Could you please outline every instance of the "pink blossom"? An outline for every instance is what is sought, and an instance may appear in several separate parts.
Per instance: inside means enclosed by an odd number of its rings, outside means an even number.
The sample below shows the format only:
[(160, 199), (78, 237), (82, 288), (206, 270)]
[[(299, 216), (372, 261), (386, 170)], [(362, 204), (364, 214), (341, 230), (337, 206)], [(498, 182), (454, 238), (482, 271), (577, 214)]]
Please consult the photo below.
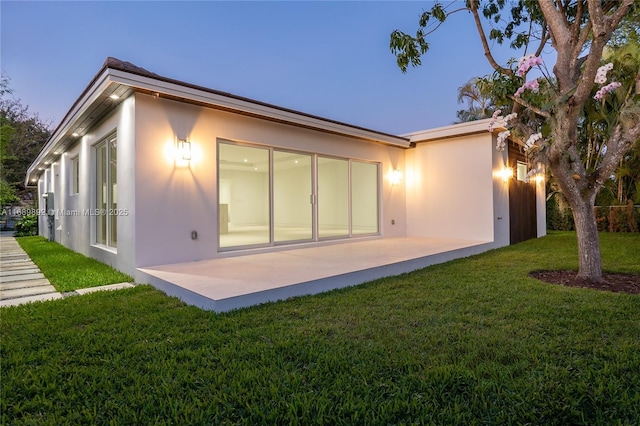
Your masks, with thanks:
[(525, 151), (527, 151), (533, 147), (538, 140), (542, 139), (542, 134), (540, 133), (531, 134), (525, 144)]
[(611, 83), (605, 86), (604, 86), (599, 90), (597, 92), (594, 96), (595, 101), (596, 100), (600, 100), (609, 92), (611, 92), (621, 86), (621, 83), (617, 82), (611, 82)]
[(607, 79), (606, 74), (607, 76), (607, 72), (613, 68), (613, 64), (611, 63), (607, 63), (607, 64), (598, 68), (596, 76), (594, 80), (594, 82), (598, 84), (602, 84), (606, 83)]
[(504, 122), (508, 124), (510, 121), (516, 119), (518, 116), (518, 114), (514, 112), (515, 113), (511, 113), (504, 117)]
[(495, 125), (499, 123), (502, 119), (501, 112), (501, 110), (497, 109), (492, 115), (491, 121), (488, 127), (488, 132), (492, 132)]
[(507, 130), (499, 133), (497, 138), (497, 142), (496, 146), (497, 150), (502, 151), (505, 149), (506, 143), (507, 138), (511, 135), (511, 131)]
[(521, 94), (526, 90), (530, 90), (534, 92), (537, 92), (539, 87), (539, 83), (537, 79), (535, 79), (527, 82), (523, 85), (515, 92), (514, 96), (519, 98)]
[(531, 67), (541, 65), (543, 64), (542, 58), (538, 57), (533, 54), (526, 56), (524, 56), (519, 60), (518, 65), (517, 76), (524, 76), (528, 71)]

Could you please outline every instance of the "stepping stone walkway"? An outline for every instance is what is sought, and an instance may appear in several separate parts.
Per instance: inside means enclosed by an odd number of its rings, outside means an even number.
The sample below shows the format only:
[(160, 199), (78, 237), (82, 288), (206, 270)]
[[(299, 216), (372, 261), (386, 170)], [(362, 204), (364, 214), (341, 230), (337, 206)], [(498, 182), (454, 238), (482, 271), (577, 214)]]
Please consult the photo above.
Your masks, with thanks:
[(9, 236), (0, 236), (0, 307), (5, 306), (13, 306), (29, 302), (50, 300), (63, 298), (62, 294), (57, 291), (44, 276), (36, 265), (32, 262), (30, 258), (22, 249), (14, 238)]

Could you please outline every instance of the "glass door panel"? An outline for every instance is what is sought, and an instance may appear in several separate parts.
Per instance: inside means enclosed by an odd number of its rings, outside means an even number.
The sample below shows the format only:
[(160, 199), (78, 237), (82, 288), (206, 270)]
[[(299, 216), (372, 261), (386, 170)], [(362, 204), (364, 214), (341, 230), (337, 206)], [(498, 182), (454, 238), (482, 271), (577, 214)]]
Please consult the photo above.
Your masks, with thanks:
[(98, 209), (98, 213), (96, 216), (96, 243), (106, 245), (107, 243), (107, 218), (106, 214), (107, 208), (107, 199), (108, 201), (107, 190), (108, 185), (107, 178), (107, 147), (105, 143), (103, 143), (96, 147), (96, 209)]
[(368, 163), (352, 161), (351, 177), (352, 209), (352, 234), (357, 235), (378, 233), (379, 227), (378, 212), (378, 165), (373, 163)]
[(317, 176), (318, 194), (317, 192), (318, 208), (318, 237), (323, 238), (340, 237), (349, 235), (349, 165), (348, 160), (322, 157), (318, 157)]
[(275, 242), (289, 242), (301, 240), (311, 240), (313, 236), (312, 219), (312, 159), (311, 155), (279, 151), (273, 151), (273, 195), (274, 217), (274, 236)]
[(261, 245), (270, 243), (270, 169), (270, 157), (268, 149), (220, 143), (218, 157), (218, 166), (221, 195), (219, 205), (219, 235), (221, 248), (240, 246)]

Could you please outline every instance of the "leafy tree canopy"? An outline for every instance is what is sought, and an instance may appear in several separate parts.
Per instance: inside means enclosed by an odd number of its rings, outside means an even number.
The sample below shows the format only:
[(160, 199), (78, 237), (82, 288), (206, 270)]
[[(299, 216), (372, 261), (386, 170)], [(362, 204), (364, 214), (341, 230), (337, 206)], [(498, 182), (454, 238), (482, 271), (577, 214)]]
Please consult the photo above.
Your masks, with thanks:
[[(495, 84), (494, 101), (508, 100), (512, 106), (511, 112), (497, 123), (503, 129), (497, 136), (498, 148), (503, 147), (506, 137), (520, 142), (532, 163), (545, 165), (550, 171), (572, 210), (578, 238), (579, 277), (600, 281), (602, 277), (602, 266), (594, 208), (595, 198), (601, 188), (640, 139), (640, 67), (633, 57), (615, 49), (613, 57), (607, 58), (608, 45), (627, 46), (630, 40), (637, 39), (638, 5), (632, 0), (609, 1), (591, 0), (518, 1), (494, 0), (485, 1), (467, 0), (464, 8), (450, 9), (459, 5), (455, 1), (444, 7), (438, 3), (420, 16), (415, 36), (396, 30), (391, 35), (390, 47), (401, 70), (405, 73), (409, 66), (418, 66), (429, 47), (427, 36), (441, 25), (453, 13), (464, 10), (471, 13), (486, 57), (496, 72), (492, 79)], [(523, 57), (516, 63), (498, 64), (491, 50), (491, 41), (499, 44), (508, 43), (511, 47), (522, 51)], [(548, 45), (555, 51), (555, 65), (547, 67), (539, 56)], [(527, 78), (531, 69), (537, 69), (543, 76), (531, 79)], [(587, 151), (591, 151), (591, 166), (582, 161)]]
[(13, 93), (9, 86), (9, 78), (3, 75), (0, 81), (0, 173), (2, 189), (1, 204), (5, 205), (17, 200), (16, 193), (25, 190), (24, 181), (27, 169), (47, 141), (51, 133), (49, 124), (42, 121), (37, 114), (30, 112), (27, 106), (22, 105), (20, 100), (8, 97)]

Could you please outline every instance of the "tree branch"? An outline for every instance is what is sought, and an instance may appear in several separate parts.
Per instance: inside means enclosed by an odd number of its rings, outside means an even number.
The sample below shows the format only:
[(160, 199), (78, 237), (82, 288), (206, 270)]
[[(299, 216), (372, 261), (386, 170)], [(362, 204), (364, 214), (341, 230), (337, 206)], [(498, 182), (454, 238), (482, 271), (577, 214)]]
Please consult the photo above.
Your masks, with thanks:
[(538, 115), (545, 118), (549, 119), (551, 117), (549, 112), (543, 110), (518, 97), (517, 97), (510, 95), (508, 97), (514, 101), (514, 102), (519, 104), (532, 111)]
[(604, 29), (603, 24), (605, 23), (605, 19), (604, 14), (601, 7), (601, 0), (587, 0), (588, 2), (589, 19), (593, 26), (594, 34), (594, 39), (600, 36)]
[(566, 92), (575, 85), (569, 72), (573, 55), (573, 50), (571, 47), (571, 35), (568, 27), (565, 23), (565, 19), (561, 12), (557, 10), (553, 3), (548, 1), (541, 1), (538, 4), (549, 28), (554, 46), (558, 55), (554, 70), (561, 93)]
[[(617, 27), (620, 22), (630, 10), (633, 4), (634, 0), (625, 0), (614, 13), (615, 14), (604, 17), (607, 32), (610, 33)], [(609, 10), (614, 4), (608, 4), (604, 7), (606, 7), (605, 12)]]
[[(601, 6), (600, 0), (587, 0), (590, 22), (593, 28), (593, 35), (582, 75), (578, 83), (576, 91), (573, 97), (573, 102), (577, 105), (582, 105), (588, 98), (593, 87), (595, 75), (600, 64), (604, 47), (610, 38), (613, 31), (632, 6), (633, 0), (625, 0), (613, 14), (607, 17)], [(581, 74), (577, 69), (573, 71), (577, 77)], [(580, 46), (574, 46), (577, 50)]]
[(512, 76), (514, 73), (512, 69), (503, 67), (497, 63), (492, 54), (478, 13), (477, 6), (479, 5), (474, 1), (470, 1), (470, 9), (473, 15), (477, 30), (481, 39), (483, 45), (484, 51), (485, 56), (493, 68), (503, 74), (506, 75)]

